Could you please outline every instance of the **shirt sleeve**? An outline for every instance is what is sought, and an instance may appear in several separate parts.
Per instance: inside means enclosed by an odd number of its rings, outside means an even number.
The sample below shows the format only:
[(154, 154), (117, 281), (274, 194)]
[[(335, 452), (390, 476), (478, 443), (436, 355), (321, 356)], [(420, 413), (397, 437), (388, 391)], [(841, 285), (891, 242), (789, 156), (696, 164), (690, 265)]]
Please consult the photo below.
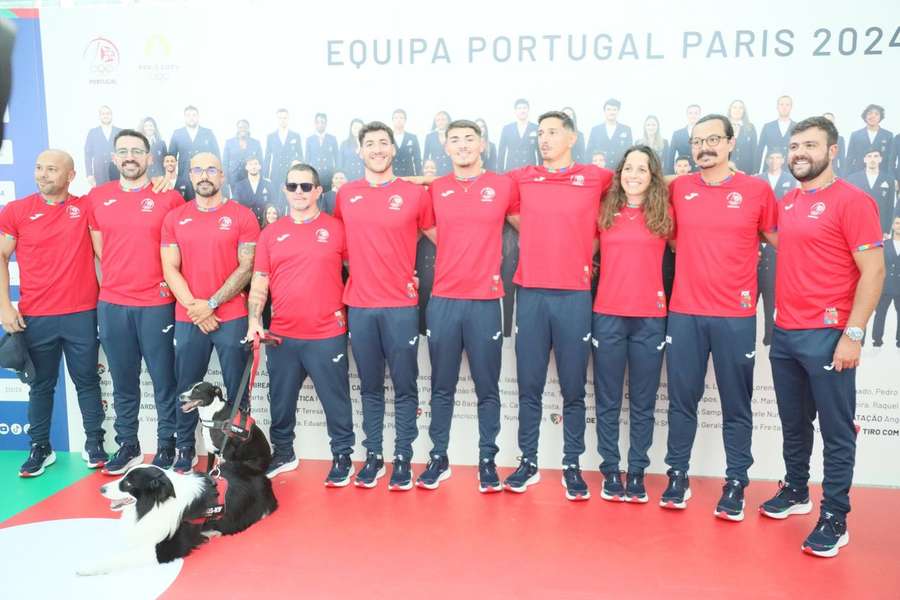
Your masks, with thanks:
[(420, 189), (419, 197), (418, 218), (418, 228), (423, 231), (433, 228), (435, 225), (435, 220), (432, 201), (430, 193), (424, 189)]
[(256, 247), (254, 262), (254, 272), (270, 274), (270, 259), (269, 254), (268, 241), (272, 236), (273, 228), (269, 227), (260, 233)]
[(241, 206), (241, 217), (238, 242), (241, 244), (256, 243), (260, 235), (260, 227), (258, 221), (252, 211), (245, 207)]
[(509, 192), (509, 203), (506, 214), (511, 216), (520, 214), (520, 201), (519, 186), (515, 181), (510, 179)]
[(766, 184), (763, 196), (758, 231), (770, 233), (777, 230), (778, 206), (772, 189)]
[(95, 210), (95, 195), (90, 191), (85, 197), (85, 201), (84, 205), (87, 212), (88, 223), (89, 229), (96, 231), (100, 231), (99, 225), (96, 219)]
[(175, 211), (169, 211), (164, 219), (161, 231), (160, 242), (161, 246), (178, 246), (175, 230), (175, 224), (176, 216)]
[(332, 216), (342, 222), (341, 206), (342, 202), (341, 201), (343, 193), (343, 189), (340, 189), (335, 196), (335, 202)]
[(868, 194), (861, 194), (859, 198), (850, 198), (843, 206), (843, 212), (840, 224), (842, 234), (849, 250), (854, 253), (864, 251), (872, 248), (883, 247), (884, 244), (877, 204)]
[(19, 235), (16, 215), (15, 212), (15, 206), (11, 203), (3, 207), (0, 211), (0, 233), (1, 233), (14, 239), (17, 239)]

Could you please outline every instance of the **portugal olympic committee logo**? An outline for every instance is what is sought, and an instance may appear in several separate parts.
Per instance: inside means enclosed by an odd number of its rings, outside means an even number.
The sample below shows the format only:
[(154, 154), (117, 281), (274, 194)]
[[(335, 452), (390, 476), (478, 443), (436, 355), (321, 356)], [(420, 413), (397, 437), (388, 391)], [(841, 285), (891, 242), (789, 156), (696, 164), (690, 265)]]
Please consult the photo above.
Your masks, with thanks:
[(86, 46), (83, 52), (83, 62), (86, 67), (88, 75), (88, 83), (94, 85), (116, 84), (115, 77), (120, 64), (120, 53), (117, 47), (110, 39), (98, 37), (91, 40)]
[(486, 187), (481, 190), (481, 202), (492, 202), (496, 195), (496, 191), (491, 187)]
[(815, 203), (810, 207), (810, 211), (807, 217), (814, 219), (818, 219), (826, 210), (826, 204), (820, 201)]
[(141, 203), (141, 212), (152, 212), (154, 208), (155, 204), (153, 200), (149, 198), (145, 198)]
[(740, 208), (743, 199), (741, 194), (738, 192), (731, 192), (726, 196), (727, 204), (727, 208)]
[(330, 235), (329, 231), (325, 228), (321, 228), (316, 230), (315, 234), (317, 242), (322, 243), (327, 243), (329, 239)]
[(232, 224), (232, 220), (229, 216), (224, 216), (218, 219), (218, 228), (223, 231), (230, 231)]
[(68, 206), (68, 215), (70, 219), (76, 219), (80, 218), (82, 214), (80, 208), (76, 206)]
[(388, 208), (391, 210), (399, 211), (403, 204), (403, 198), (399, 195), (392, 195), (389, 199), (389, 204)]

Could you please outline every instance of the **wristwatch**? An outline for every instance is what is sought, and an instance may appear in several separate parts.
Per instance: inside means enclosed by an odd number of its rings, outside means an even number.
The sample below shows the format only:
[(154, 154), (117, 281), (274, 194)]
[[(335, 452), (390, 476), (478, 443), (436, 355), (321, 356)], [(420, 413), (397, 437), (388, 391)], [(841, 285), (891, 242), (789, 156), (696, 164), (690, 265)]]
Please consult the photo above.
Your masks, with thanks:
[(858, 327), (847, 327), (843, 333), (852, 341), (857, 342), (861, 342), (863, 338), (865, 333), (863, 329)]
[(209, 308), (213, 310), (214, 310), (219, 306), (219, 302), (214, 298), (210, 298), (207, 303)]

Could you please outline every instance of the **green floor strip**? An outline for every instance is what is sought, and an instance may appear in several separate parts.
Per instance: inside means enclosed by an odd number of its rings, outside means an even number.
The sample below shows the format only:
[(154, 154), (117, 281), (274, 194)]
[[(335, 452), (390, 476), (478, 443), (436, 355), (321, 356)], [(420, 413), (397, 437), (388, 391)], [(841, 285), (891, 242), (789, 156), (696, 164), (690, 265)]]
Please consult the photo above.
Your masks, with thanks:
[(56, 462), (47, 468), (41, 476), (34, 478), (22, 478), (18, 476), (19, 467), (28, 458), (28, 453), (23, 451), (0, 451), (0, 491), (0, 523), (94, 472), (87, 468), (79, 452), (56, 452)]

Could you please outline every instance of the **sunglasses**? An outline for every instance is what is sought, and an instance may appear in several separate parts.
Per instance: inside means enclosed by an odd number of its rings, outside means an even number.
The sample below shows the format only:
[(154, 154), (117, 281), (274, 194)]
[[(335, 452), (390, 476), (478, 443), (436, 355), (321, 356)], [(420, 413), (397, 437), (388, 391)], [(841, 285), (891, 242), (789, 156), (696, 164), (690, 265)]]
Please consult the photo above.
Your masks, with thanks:
[(288, 192), (295, 192), (299, 189), (301, 191), (305, 193), (311, 192), (315, 188), (314, 184), (309, 182), (298, 183), (290, 182), (285, 183), (285, 187)]

